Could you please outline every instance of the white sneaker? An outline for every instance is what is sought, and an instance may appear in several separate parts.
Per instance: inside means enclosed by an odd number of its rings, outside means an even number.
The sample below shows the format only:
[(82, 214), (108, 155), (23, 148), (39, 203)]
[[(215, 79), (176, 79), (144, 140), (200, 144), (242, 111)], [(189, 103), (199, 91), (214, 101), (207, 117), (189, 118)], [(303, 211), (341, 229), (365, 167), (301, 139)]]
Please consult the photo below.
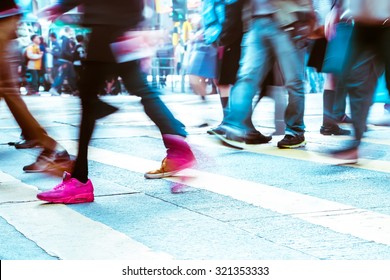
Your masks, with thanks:
[(60, 96), (61, 94), (54, 88), (50, 88), (49, 93), (53, 96)]

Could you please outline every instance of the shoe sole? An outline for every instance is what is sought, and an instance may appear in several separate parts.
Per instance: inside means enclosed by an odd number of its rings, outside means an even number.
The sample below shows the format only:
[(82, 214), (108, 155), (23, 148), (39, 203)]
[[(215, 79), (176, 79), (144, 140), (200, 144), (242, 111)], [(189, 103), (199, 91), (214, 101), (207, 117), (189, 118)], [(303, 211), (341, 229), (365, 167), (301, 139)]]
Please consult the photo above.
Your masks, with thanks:
[(279, 147), (277, 148), (284, 149), (293, 149), (303, 147), (307, 146), (306, 145), (306, 141), (304, 141), (298, 144), (292, 145), (278, 145), (280, 144), (276, 145)]
[(224, 135), (219, 134), (211, 130), (209, 134), (217, 137), (222, 143), (227, 145), (227, 146), (239, 149), (244, 149), (245, 145), (246, 145), (245, 142), (240, 142), (228, 139), (224, 137)]
[(190, 168), (194, 166), (196, 162), (196, 160), (194, 160), (190, 162), (181, 166), (180, 168), (173, 171), (167, 172), (166, 173), (154, 174), (145, 173), (144, 176), (147, 179), (159, 179), (167, 177), (171, 177), (181, 171), (185, 169), (186, 169)]
[(38, 194), (37, 197), (40, 200), (45, 201), (50, 203), (67, 204), (74, 204), (85, 203), (89, 203), (94, 201), (94, 195), (92, 194), (82, 194), (74, 196), (63, 198), (54, 199), (46, 198), (43, 197)]
[(348, 159), (348, 160), (336, 158), (336, 159), (341, 161), (341, 162), (334, 164), (337, 166), (348, 165), (352, 164), (356, 164), (358, 163), (358, 159)]
[(66, 161), (63, 163), (54, 163), (50, 165), (46, 168), (42, 169), (34, 169), (27, 170), (23, 169), (24, 172), (27, 173), (46, 173), (44, 172), (51, 173), (57, 173), (61, 174), (65, 171), (69, 172), (72, 171), (74, 163), (75, 162), (70, 162)]
[(33, 145), (21, 146), (17, 144), (12, 145), (16, 148), (14, 149), (31, 149), (42, 146), (38, 143), (37, 143)]
[(351, 135), (351, 132), (347, 133), (338, 133), (324, 132), (320, 131), (320, 135), (321, 134), (325, 136), (332, 136), (330, 135), (339, 136), (347, 136)]

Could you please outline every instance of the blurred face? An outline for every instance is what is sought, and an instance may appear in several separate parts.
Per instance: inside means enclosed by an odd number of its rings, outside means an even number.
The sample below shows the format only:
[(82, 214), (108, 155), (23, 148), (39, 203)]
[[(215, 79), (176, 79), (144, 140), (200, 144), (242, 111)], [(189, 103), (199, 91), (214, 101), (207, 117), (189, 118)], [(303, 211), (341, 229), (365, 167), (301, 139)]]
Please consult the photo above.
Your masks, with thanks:
[(41, 43), (41, 39), (37, 36), (33, 39), (33, 42), (36, 44), (40, 44)]

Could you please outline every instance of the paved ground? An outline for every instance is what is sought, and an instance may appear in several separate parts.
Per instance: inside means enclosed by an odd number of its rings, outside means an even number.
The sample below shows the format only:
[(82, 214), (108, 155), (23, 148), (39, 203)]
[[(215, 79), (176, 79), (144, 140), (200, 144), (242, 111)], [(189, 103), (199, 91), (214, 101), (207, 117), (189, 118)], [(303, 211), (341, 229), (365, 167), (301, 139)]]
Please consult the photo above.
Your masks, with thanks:
[[(390, 127), (370, 125), (361, 153), (361, 163), (351, 166), (340, 166), (325, 156), (326, 149), (340, 146), (349, 137), (325, 137), (318, 133), (321, 122), (322, 98), (320, 94), (307, 95), (306, 107), (307, 147), (299, 150), (278, 150), (276, 144), (283, 136), (275, 136), (270, 144), (250, 146), (241, 151), (222, 146), (219, 142), (206, 134), (208, 128), (219, 123), (222, 115), (216, 95), (209, 96), (204, 103), (195, 95), (175, 93), (162, 96), (168, 105), (187, 126), (190, 133), (189, 141), (193, 144), (198, 160), (198, 166), (186, 172), (184, 177), (177, 177), (161, 180), (145, 180), (142, 172), (158, 167), (164, 155), (164, 149), (158, 131), (143, 113), (138, 98), (127, 96), (103, 97), (109, 102), (120, 107), (120, 112), (99, 121), (90, 148), (90, 175), (95, 187), (96, 199), (95, 203), (65, 206), (45, 204), (35, 198), (37, 192), (51, 188), (62, 179), (44, 174), (24, 174), (21, 168), (34, 160), (39, 150), (16, 150), (6, 144), (19, 138), (20, 131), (2, 101), (0, 105), (0, 217), (0, 259), (18, 260), (79, 259), (143, 259), (212, 260), (219, 259), (242, 260), (254, 259), (279, 260), (390, 260), (390, 174)], [(79, 100), (74, 97), (24, 97), (32, 112), (53, 137), (59, 140), (72, 154), (76, 153), (79, 117)], [(255, 111), (255, 123), (264, 134), (273, 133), (273, 100), (265, 99)], [(371, 119), (381, 118), (384, 113), (381, 104), (374, 104)]]

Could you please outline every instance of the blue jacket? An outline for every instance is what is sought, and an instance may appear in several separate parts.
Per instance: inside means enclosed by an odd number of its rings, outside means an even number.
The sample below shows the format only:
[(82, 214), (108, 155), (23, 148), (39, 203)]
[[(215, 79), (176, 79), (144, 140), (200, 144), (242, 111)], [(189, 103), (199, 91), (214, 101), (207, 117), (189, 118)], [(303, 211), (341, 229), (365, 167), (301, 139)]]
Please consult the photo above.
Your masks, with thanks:
[(211, 44), (216, 42), (222, 31), (222, 26), (225, 20), (225, 0), (204, 0), (202, 12), (202, 17), (204, 32), (204, 36), (206, 44)]

